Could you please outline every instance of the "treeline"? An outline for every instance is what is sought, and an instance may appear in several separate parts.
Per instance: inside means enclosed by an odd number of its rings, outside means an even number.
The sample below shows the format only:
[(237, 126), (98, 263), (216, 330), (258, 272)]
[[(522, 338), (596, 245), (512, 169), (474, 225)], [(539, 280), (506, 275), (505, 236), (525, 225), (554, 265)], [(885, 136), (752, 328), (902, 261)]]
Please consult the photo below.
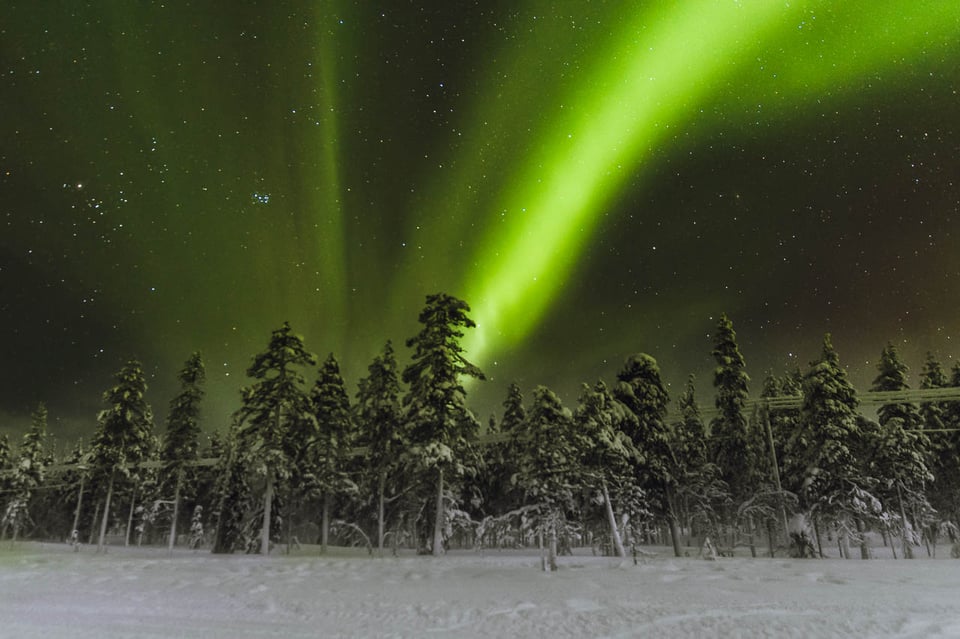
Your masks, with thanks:
[[(4, 535), (74, 539), (88, 543), (181, 543), (222, 552), (269, 552), (272, 544), (364, 544), (374, 553), (405, 546), (439, 555), (448, 544), (497, 547), (535, 545), (547, 549), (547, 565), (572, 544), (592, 544), (601, 552), (624, 556), (643, 542), (671, 543), (676, 552), (709, 536), (720, 549), (746, 546), (754, 554), (781, 549), (802, 556), (822, 554), (822, 535), (835, 536), (845, 557), (855, 545), (868, 558), (867, 532), (876, 532), (908, 558), (922, 545), (935, 554), (938, 538), (956, 542), (960, 512), (960, 402), (885, 404), (874, 421), (859, 415), (857, 398), (827, 334), (820, 357), (805, 370), (763, 380), (761, 397), (801, 396), (800, 409), (745, 408), (750, 382), (730, 319), (721, 316), (714, 337), (715, 418), (702, 419), (692, 375), (668, 417), (668, 397), (655, 359), (643, 353), (630, 356), (612, 383), (585, 384), (575, 407), (567, 408), (549, 388), (538, 386), (527, 401), (516, 383), (509, 386), (500, 418), (492, 417), (485, 429), (467, 406), (463, 379), (484, 377), (465, 357), (459, 341), (473, 325), (466, 303), (447, 294), (430, 295), (419, 318), (422, 329), (405, 343), (412, 350), (410, 364), (400, 371), (390, 341), (372, 362), (351, 401), (333, 354), (321, 363), (312, 386), (304, 375), (319, 362), (287, 324), (273, 332), (266, 349), (253, 358), (239, 408), (227, 429), (204, 437), (199, 426), (205, 374), (201, 355), (194, 353), (179, 373), (180, 390), (171, 401), (163, 436), (156, 434), (140, 363), (128, 361), (105, 394), (95, 437), (60, 460), (49, 452), (45, 410), (40, 406), (17, 452), (0, 439)], [(889, 343), (883, 350), (872, 391), (907, 389), (907, 369)], [(948, 375), (930, 355), (921, 374), (921, 388), (960, 386), (960, 363)]]

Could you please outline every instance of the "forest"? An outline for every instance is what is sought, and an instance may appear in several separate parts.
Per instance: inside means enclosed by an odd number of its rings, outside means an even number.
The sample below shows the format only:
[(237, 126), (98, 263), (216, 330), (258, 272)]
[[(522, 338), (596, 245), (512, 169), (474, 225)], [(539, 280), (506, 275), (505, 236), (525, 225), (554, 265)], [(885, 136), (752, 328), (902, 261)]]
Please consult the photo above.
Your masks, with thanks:
[[(302, 544), (365, 546), (373, 554), (395, 553), (402, 548), (439, 556), (447, 547), (488, 548), (527, 547), (543, 549), (545, 568), (556, 569), (557, 557), (577, 545), (608, 555), (636, 557), (642, 544), (670, 545), (677, 556), (709, 539), (718, 553), (817, 557), (832, 539), (843, 557), (871, 558), (867, 533), (879, 534), (897, 558), (936, 552), (938, 541), (948, 540), (953, 557), (960, 556), (960, 400), (881, 404), (875, 421), (864, 416), (828, 333), (819, 358), (806, 368), (763, 379), (758, 401), (749, 401), (749, 379), (730, 318), (721, 315), (714, 336), (713, 410), (701, 410), (693, 377), (671, 405), (656, 359), (642, 352), (628, 357), (614, 380), (584, 384), (575, 407), (566, 407), (551, 389), (538, 385), (527, 398), (517, 384), (509, 385), (500, 415), (483, 424), (467, 406), (466, 379), (483, 379), (482, 371), (467, 360), (459, 341), (474, 325), (467, 302), (443, 293), (428, 296), (419, 318), (421, 331), (406, 341), (411, 362), (400, 371), (392, 343), (387, 341), (350, 397), (333, 354), (320, 363), (288, 323), (273, 332), (265, 349), (252, 358), (240, 404), (224, 432), (201, 430), (205, 376), (202, 355), (193, 353), (178, 374), (180, 391), (170, 400), (165, 427), (155, 426), (140, 362), (128, 361), (105, 392), (93, 439), (75, 444), (69, 453), (54, 454), (42, 404), (18, 446), (0, 438), (0, 507), (3, 536), (95, 545), (99, 552), (111, 544), (186, 546), (218, 553), (271, 553)], [(907, 390), (907, 368), (892, 344), (884, 346), (871, 392)], [(960, 362), (948, 372), (929, 354), (920, 375), (921, 389), (960, 387)]]

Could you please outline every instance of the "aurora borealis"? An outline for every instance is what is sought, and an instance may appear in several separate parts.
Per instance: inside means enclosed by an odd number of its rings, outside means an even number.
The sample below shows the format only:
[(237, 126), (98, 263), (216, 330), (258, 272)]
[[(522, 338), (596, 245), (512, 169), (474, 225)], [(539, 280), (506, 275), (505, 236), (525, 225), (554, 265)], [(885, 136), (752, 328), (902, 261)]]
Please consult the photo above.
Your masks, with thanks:
[(471, 387), (470, 405), (483, 417), (499, 408), (508, 382), (551, 385), (572, 407), (580, 383), (611, 377), (629, 353), (654, 354), (673, 385), (697, 372), (702, 403), (710, 403), (711, 333), (721, 311), (732, 316), (755, 387), (767, 371), (806, 366), (828, 330), (858, 388), (865, 388), (884, 342), (893, 339), (914, 371), (930, 349), (946, 363), (960, 355), (960, 237), (960, 4), (945, 0), (598, 2), (243, 2), (231, 4), (172, 2), (11, 2), (0, 7), (0, 422), (2, 431), (21, 431), (37, 401), (46, 401), (60, 432), (91, 433), (101, 393), (124, 360), (135, 355), (146, 365), (153, 409), (163, 414), (179, 367), (194, 348), (203, 351), (209, 377), (208, 427), (225, 426), (251, 357), (267, 343), (270, 330), (288, 320), (316, 354), (336, 353), (351, 389), (388, 338), (402, 359), (426, 294), (443, 291), (466, 299), (479, 326), (464, 343), (491, 380)]

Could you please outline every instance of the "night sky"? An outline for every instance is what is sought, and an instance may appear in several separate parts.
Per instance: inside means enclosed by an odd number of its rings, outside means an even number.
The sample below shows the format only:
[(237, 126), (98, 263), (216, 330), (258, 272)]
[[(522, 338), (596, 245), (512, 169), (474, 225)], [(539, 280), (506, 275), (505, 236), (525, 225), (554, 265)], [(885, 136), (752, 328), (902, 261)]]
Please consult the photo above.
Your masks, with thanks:
[(831, 2), (764, 0), (391, 2), (332, 0), (310, 2), (6, 1), (0, 4), (0, 432), (22, 433), (37, 402), (48, 403), (52, 431), (65, 439), (93, 432), (102, 392), (128, 357), (143, 361), (160, 430), (179, 368), (194, 349), (201, 349), (208, 368), (207, 429), (226, 427), (252, 357), (286, 319), (321, 358), (331, 351), (339, 358), (351, 395), (373, 356), (392, 338), (403, 366), (426, 294), (443, 291), (467, 300), (479, 325), (463, 343), (490, 380), (472, 385), (468, 402), (484, 420), (500, 407), (508, 383), (551, 386), (573, 407), (580, 383), (612, 378), (628, 354), (644, 350), (657, 358), (674, 394), (690, 372), (698, 374), (701, 404), (711, 404), (711, 334), (722, 311), (732, 317), (756, 392), (765, 374), (808, 365), (829, 330), (856, 387), (867, 389), (883, 344), (892, 339), (915, 374), (930, 349), (949, 367), (960, 354), (960, 10), (956, 0), (854, 0)]

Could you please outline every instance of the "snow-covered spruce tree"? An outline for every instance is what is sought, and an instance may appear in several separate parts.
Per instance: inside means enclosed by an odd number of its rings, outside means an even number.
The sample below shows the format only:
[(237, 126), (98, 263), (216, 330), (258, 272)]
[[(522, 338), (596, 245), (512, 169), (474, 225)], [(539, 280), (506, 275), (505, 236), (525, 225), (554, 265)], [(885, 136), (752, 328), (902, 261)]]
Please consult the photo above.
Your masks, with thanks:
[(291, 475), (293, 463), (290, 454), (290, 434), (301, 429), (312, 430), (307, 424), (313, 419), (311, 401), (303, 388), (305, 381), (299, 368), (316, 365), (316, 357), (305, 349), (302, 337), (293, 333), (288, 322), (279, 329), (274, 330), (266, 350), (256, 355), (246, 374), (254, 382), (242, 391), (243, 401), (239, 414), (238, 442), (249, 461), (250, 467), (264, 482), (262, 497), (262, 523), (260, 539), (260, 552), (265, 555), (269, 554), (273, 501), (276, 493), (286, 487)]
[(30, 502), (34, 491), (42, 484), (45, 474), (45, 446), (47, 423), (47, 411), (44, 405), (40, 404), (32, 415), (31, 426), (23, 438), (10, 483), (11, 496), (4, 515), (4, 527), (10, 526), (12, 533), (12, 540), (16, 540), (21, 529), (28, 519)]
[[(10, 487), (13, 473), (12, 454), (9, 438), (7, 434), (2, 434), (0, 437), (0, 512), (6, 513), (7, 505), (11, 499)], [(5, 526), (0, 523), (0, 539), (4, 538), (6, 531)]]
[(334, 498), (339, 494), (356, 492), (356, 486), (347, 471), (347, 460), (350, 449), (357, 439), (349, 400), (336, 358), (331, 353), (321, 366), (318, 378), (311, 393), (311, 398), (317, 429), (310, 456), (316, 479), (316, 488), (322, 496), (321, 541), (321, 552), (325, 553), (328, 546), (331, 511)]
[(803, 379), (803, 400), (799, 425), (794, 431), (788, 448), (796, 458), (794, 463), (803, 473), (800, 494), (803, 504), (817, 520), (829, 519), (842, 525), (848, 525), (850, 517), (862, 515), (862, 493), (868, 486), (852, 447), (859, 437), (858, 400), (832, 344), (831, 335), (824, 336), (821, 358), (813, 363)]
[[(734, 506), (738, 506), (751, 497), (757, 488), (751, 483), (755, 476), (750, 462), (747, 421), (744, 409), (748, 394), (749, 377), (746, 372), (744, 359), (740, 352), (731, 320), (723, 313), (717, 325), (712, 354), (716, 362), (713, 383), (717, 393), (715, 403), (718, 413), (711, 421), (710, 430), (711, 457), (720, 469), (721, 479), (727, 484)], [(736, 525), (734, 514), (731, 510), (726, 517), (728, 525)]]
[(539, 535), (545, 534), (548, 540), (548, 557), (544, 567), (555, 571), (559, 529), (563, 524), (565, 512), (573, 508), (575, 495), (582, 483), (581, 456), (586, 443), (579, 435), (570, 412), (562, 406), (560, 399), (549, 389), (539, 385), (533, 392), (532, 404), (526, 419), (510, 431), (518, 453), (516, 482), (524, 495), (526, 504), (534, 507), (537, 514)]
[[(927, 467), (929, 441), (921, 429), (922, 420), (915, 405), (908, 403), (884, 404), (878, 412), (881, 439), (878, 446), (878, 453), (874, 459), (876, 478), (882, 487), (881, 493), (886, 503), (897, 503), (901, 519), (904, 558), (913, 558), (910, 534), (911, 526), (906, 512), (930, 514), (931, 509), (925, 494), (925, 486), (934, 479)], [(894, 346), (889, 342), (882, 352), (878, 367), (879, 374), (871, 387), (871, 391), (897, 391), (907, 389), (907, 366), (901, 362)]]
[(676, 487), (673, 472), (677, 465), (670, 447), (670, 435), (666, 420), (666, 413), (669, 396), (663, 385), (658, 364), (652, 356), (642, 353), (629, 356), (617, 377), (618, 382), (614, 390), (614, 397), (625, 405), (635, 416), (635, 421), (623, 423), (635, 449), (634, 472), (640, 485), (650, 498), (650, 510), (656, 515), (663, 518), (668, 524), (675, 553), (681, 555), (676, 505), (674, 501)]
[(468, 316), (470, 309), (467, 303), (447, 294), (441, 293), (427, 296), (426, 305), (418, 318), (423, 327), (417, 335), (407, 340), (406, 345), (414, 350), (411, 363), (403, 370), (402, 379), (409, 389), (404, 401), (404, 419), (410, 427), (410, 453), (418, 467), (435, 476), (435, 499), (432, 553), (436, 556), (442, 554), (444, 522), (444, 481), (463, 474), (462, 460), (470, 441), (474, 438), (479, 427), (477, 420), (465, 406), (466, 391), (460, 381), (461, 377), (485, 378), (480, 369), (466, 359), (459, 343), (464, 334), (463, 329), (475, 327), (475, 323)]
[[(928, 493), (931, 504), (938, 514), (939, 524), (931, 529), (935, 551), (937, 538), (942, 528), (945, 533), (955, 532), (960, 518), (960, 458), (958, 454), (960, 439), (957, 432), (949, 432), (947, 424), (950, 417), (950, 404), (945, 402), (925, 402), (920, 405), (920, 412), (924, 430), (930, 442), (928, 462), (929, 469), (934, 478), (932, 486)], [(920, 387), (926, 389), (947, 387), (950, 381), (943, 370), (942, 366), (932, 353), (928, 353), (921, 376)]]
[[(200, 405), (204, 395), (205, 370), (202, 358), (199, 352), (194, 352), (177, 375), (181, 389), (171, 401), (167, 418), (167, 428), (161, 452), (161, 459), (163, 463), (162, 484), (165, 492), (172, 490), (173, 504), (168, 543), (171, 550), (175, 546), (181, 502), (185, 486), (193, 486), (191, 480), (195, 470), (188, 465), (197, 459), (199, 445), (200, 425)], [(189, 512), (193, 509), (183, 509)]]
[(719, 478), (719, 469), (710, 461), (706, 431), (696, 398), (695, 377), (692, 373), (688, 378), (683, 391), (676, 401), (680, 419), (673, 422), (670, 431), (670, 445), (676, 465), (672, 474), (676, 484), (676, 507), (688, 530), (694, 527), (702, 534), (715, 535), (720, 525), (715, 506), (724, 504), (727, 498), (726, 486)]
[[(514, 439), (511, 434), (526, 418), (526, 411), (523, 405), (523, 394), (518, 384), (514, 382), (508, 385), (507, 395), (502, 405), (504, 409), (502, 419), (498, 422), (492, 415), (487, 435), (496, 438), (482, 449), (485, 467), (482, 478), (485, 515), (500, 523), (499, 528), (494, 534), (496, 543), (500, 543), (504, 533), (508, 533), (509, 520), (522, 506), (523, 497), (512, 480), (517, 471), (517, 453), (514, 449)], [(522, 532), (517, 538), (522, 538)]]
[(219, 446), (218, 460), (215, 469), (215, 480), (212, 491), (215, 496), (211, 515), (215, 525), (212, 552), (216, 554), (230, 554), (244, 546), (247, 515), (254, 509), (254, 498), (249, 482), (249, 460), (241, 446), (238, 436), (240, 425), (240, 415), (235, 413), (233, 422), (224, 439)]
[(111, 502), (118, 479), (136, 485), (138, 477), (138, 464), (150, 456), (154, 444), (152, 411), (145, 398), (146, 386), (140, 362), (131, 359), (115, 376), (116, 384), (103, 393), (103, 402), (107, 407), (98, 414), (98, 427), (92, 443), (91, 459), (92, 473), (97, 480), (105, 486), (98, 544), (98, 551), (102, 551), (109, 521)]
[(400, 421), (400, 390), (397, 365), (392, 343), (388, 340), (381, 353), (369, 364), (367, 376), (359, 381), (356, 408), (360, 423), (358, 444), (366, 447), (368, 451), (368, 476), (376, 501), (377, 539), (378, 554), (383, 555), (386, 520), (386, 502), (398, 493), (398, 486), (387, 483), (395, 473), (405, 444)]
[(599, 381), (593, 388), (584, 383), (574, 417), (582, 447), (580, 468), (582, 477), (590, 489), (600, 493), (614, 551), (617, 557), (626, 557), (617, 515), (614, 511), (612, 495), (627, 492), (632, 488), (640, 488), (632, 463), (638, 457), (628, 433), (637, 431), (636, 417), (631, 410), (612, 396), (605, 383)]

